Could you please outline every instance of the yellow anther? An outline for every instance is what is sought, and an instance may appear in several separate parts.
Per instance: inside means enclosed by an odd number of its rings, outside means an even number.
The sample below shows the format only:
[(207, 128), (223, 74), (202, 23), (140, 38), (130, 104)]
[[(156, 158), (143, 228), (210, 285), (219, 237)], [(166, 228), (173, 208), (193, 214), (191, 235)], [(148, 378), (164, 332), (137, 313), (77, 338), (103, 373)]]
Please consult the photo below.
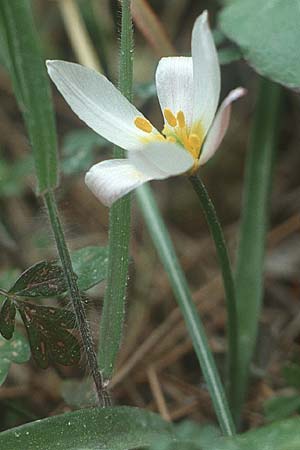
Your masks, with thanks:
[(172, 143), (176, 143), (176, 139), (172, 136), (168, 136), (167, 139), (168, 142)]
[(191, 134), (189, 137), (189, 141), (191, 145), (194, 149), (200, 149), (201, 143), (201, 141), (198, 135), (196, 134)]
[(151, 133), (151, 132), (153, 128), (150, 122), (146, 119), (142, 117), (137, 117), (136, 119), (135, 117), (134, 123), (137, 128), (147, 133)]
[(180, 128), (184, 128), (186, 125), (185, 119), (185, 115), (184, 115), (183, 111), (179, 111), (177, 114), (177, 118), (178, 124)]
[(177, 124), (177, 120), (175, 116), (170, 109), (166, 108), (165, 110), (164, 108), (164, 114), (165, 118), (170, 126), (173, 127), (175, 127)]

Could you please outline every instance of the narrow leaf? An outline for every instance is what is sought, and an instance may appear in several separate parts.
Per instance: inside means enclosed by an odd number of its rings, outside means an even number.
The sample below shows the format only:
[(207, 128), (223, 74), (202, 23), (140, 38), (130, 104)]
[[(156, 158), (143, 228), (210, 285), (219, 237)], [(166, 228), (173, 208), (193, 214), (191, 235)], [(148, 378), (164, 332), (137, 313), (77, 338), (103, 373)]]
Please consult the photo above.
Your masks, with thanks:
[(39, 44), (40, 40), (35, 30), (29, 0), (24, 0), (0, 1), (0, 35), (1, 45), (6, 57), (6, 64), (9, 70), (18, 102), (28, 129), (33, 151), (38, 185), (38, 192), (42, 193), (57, 186), (57, 147), (55, 125), (48, 79)]
[(186, 278), (182, 270), (169, 234), (166, 226), (161, 216), (150, 187), (147, 184), (137, 189), (137, 198), (147, 226), (153, 242), (168, 276), (176, 299), (181, 312), (184, 318), (199, 362), (211, 397), (215, 412), (218, 418), (220, 426), (224, 434), (229, 435), (234, 434), (234, 426), (226, 397), (214, 359), (209, 347), (203, 324), (193, 301), (187, 282)]
[(235, 384), (233, 403), (236, 421), (238, 420), (246, 393), (249, 375), (249, 369), (256, 342), (257, 332), (263, 294), (263, 275), (266, 235), (268, 223), (270, 199), (274, 163), (279, 125), (280, 87), (266, 80), (261, 80), (252, 133), (246, 164), (246, 175), (240, 232), (240, 238), (236, 274), (236, 288), (239, 331), (238, 348), (239, 360), (236, 370), (236, 379), (240, 381)]
[(86, 409), (49, 418), (21, 426), (1, 433), (0, 438), (0, 447), (6, 450), (53, 450), (59, 448), (66, 450), (127, 450), (148, 447), (157, 435), (162, 437), (166, 436), (171, 440), (173, 436), (172, 426), (164, 421), (157, 415), (144, 410), (126, 407), (116, 407), (114, 408), (100, 408)]
[[(131, 208), (131, 196), (127, 195), (116, 202), (110, 210), (109, 227), (108, 261), (107, 270), (107, 282), (101, 319), (100, 328), (99, 366), (103, 374), (104, 380), (110, 380), (113, 373), (117, 355), (122, 339), (123, 325), (125, 314), (125, 304), (128, 272), (129, 250), (130, 230)], [(133, 43), (133, 36), (132, 23), (130, 10), (131, 0), (122, 0), (122, 9), (121, 43), (120, 60), (119, 85), (120, 92), (129, 100), (132, 99)], [(126, 157), (126, 153), (122, 148), (115, 147), (113, 156), (116, 158), (122, 158)]]

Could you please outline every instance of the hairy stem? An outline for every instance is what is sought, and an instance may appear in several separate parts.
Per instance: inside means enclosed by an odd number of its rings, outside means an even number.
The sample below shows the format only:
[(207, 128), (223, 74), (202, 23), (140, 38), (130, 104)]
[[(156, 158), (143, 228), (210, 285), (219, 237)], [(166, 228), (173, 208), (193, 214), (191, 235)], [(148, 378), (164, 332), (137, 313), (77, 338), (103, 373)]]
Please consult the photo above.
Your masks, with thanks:
[(65, 239), (54, 195), (51, 191), (45, 194), (44, 199), (47, 207), (51, 225), (54, 235), (59, 255), (64, 273), (67, 283), (69, 293), (76, 317), (77, 323), (81, 336), (82, 342), (89, 366), (95, 385), (100, 405), (105, 406), (110, 405), (110, 397), (105, 387), (101, 373), (99, 370), (94, 344), (81, 296), (77, 283), (77, 278), (72, 268), (72, 264), (68, 248)]

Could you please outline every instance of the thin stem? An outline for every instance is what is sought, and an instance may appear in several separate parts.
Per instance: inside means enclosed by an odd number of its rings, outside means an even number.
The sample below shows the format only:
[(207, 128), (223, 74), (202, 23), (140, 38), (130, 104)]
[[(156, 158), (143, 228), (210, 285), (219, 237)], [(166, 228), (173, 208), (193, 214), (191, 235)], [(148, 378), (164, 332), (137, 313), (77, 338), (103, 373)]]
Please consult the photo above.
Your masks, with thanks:
[(48, 210), (50, 221), (56, 242), (57, 248), (61, 261), (68, 287), (69, 294), (72, 302), (77, 321), (77, 323), (81, 336), (89, 367), (93, 377), (100, 405), (105, 406), (110, 405), (110, 398), (103, 382), (103, 379), (98, 367), (97, 357), (94, 348), (94, 344), (79, 290), (75, 273), (73, 272), (71, 258), (68, 250), (60, 220), (55, 198), (52, 192), (45, 193), (44, 199)]
[(150, 234), (154, 244), (170, 280), (173, 290), (175, 296), (186, 323), (191, 339), (205, 379), (220, 426), (224, 434), (230, 436), (235, 435), (235, 428), (226, 397), (215, 363), (214, 359), (209, 347), (204, 327), (200, 318), (196, 307), (191, 296), (187, 281), (179, 263), (175, 250), (166, 226), (162, 218), (150, 188), (147, 184), (137, 190), (138, 201)]
[[(107, 284), (100, 326), (100, 336), (99, 361), (103, 376), (105, 381), (109, 381), (112, 376), (117, 355), (121, 343), (125, 309), (124, 307), (125, 303), (128, 272), (128, 258), (130, 234), (130, 217), (131, 199), (129, 195), (116, 202), (112, 207), (110, 211), (109, 245), (107, 279)], [(122, 0), (122, 18), (121, 41), (120, 63), (119, 88), (123, 95), (130, 100), (132, 96), (132, 87), (133, 41), (132, 24), (130, 8), (130, 0)], [(114, 153), (114, 158), (125, 158), (125, 151), (116, 147)]]
[(227, 384), (230, 402), (232, 402), (232, 394), (235, 384), (239, 382), (236, 377), (236, 370), (238, 358), (238, 345), (237, 341), (238, 337), (237, 309), (235, 288), (233, 275), (229, 257), (222, 229), (213, 204), (203, 183), (198, 174), (189, 177), (195, 191), (199, 199), (208, 225), (215, 244), (218, 258), (222, 273), (226, 300), (226, 305), (228, 317), (227, 327), (228, 343), (228, 354), (227, 363), (228, 377)]

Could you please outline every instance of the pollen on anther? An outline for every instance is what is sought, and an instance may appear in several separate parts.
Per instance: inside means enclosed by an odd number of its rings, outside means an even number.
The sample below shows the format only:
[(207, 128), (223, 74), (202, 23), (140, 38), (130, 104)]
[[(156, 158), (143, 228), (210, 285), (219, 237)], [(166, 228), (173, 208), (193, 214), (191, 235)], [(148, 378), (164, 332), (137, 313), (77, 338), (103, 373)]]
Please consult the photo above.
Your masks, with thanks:
[(135, 117), (134, 123), (137, 128), (147, 133), (151, 133), (151, 132), (153, 128), (150, 122), (146, 119), (142, 117), (137, 117), (136, 119)]
[(164, 115), (166, 120), (171, 127), (175, 127), (177, 124), (177, 120), (175, 116), (170, 109), (166, 108), (164, 110)]
[(180, 128), (184, 128), (186, 125), (185, 119), (185, 115), (184, 115), (183, 111), (179, 111), (177, 114), (177, 118), (178, 124)]
[(193, 148), (198, 149), (200, 148), (201, 144), (201, 142), (199, 136), (196, 134), (191, 134), (189, 137), (189, 141)]

